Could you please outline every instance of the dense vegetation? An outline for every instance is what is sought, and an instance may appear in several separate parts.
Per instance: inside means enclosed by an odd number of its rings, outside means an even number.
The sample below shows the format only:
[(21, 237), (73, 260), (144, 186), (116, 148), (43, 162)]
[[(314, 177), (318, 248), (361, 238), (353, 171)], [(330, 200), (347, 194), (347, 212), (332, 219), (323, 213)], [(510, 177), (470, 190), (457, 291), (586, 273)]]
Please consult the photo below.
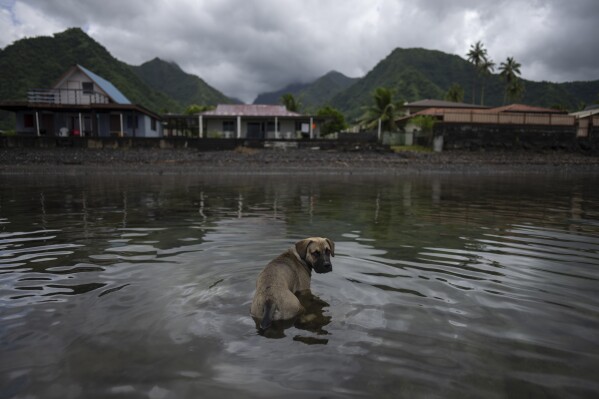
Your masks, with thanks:
[(292, 94), (304, 107), (299, 111), (312, 113), (317, 109), (327, 105), (335, 95), (346, 89), (358, 80), (357, 78), (350, 78), (336, 71), (331, 71), (311, 83), (304, 84), (300, 83), (288, 85), (283, 89), (258, 95), (253, 104), (280, 104), (281, 97), (286, 94)]
[[(460, 56), (447, 54), (439, 51), (416, 48), (410, 49), (401, 49), (397, 48), (360, 80), (347, 89), (337, 94), (331, 101), (331, 105), (341, 110), (351, 120), (358, 118), (364, 111), (363, 107), (369, 103), (376, 88), (383, 87), (393, 90), (398, 98), (408, 101), (414, 101), (427, 98), (444, 99), (452, 86), (457, 84), (464, 90), (464, 102), (472, 102), (474, 77), (478, 74), (476, 67)], [(521, 79), (525, 91), (520, 101), (527, 104), (548, 107), (558, 107), (571, 110), (577, 110), (584, 104), (591, 104), (598, 100), (599, 92), (599, 81), (563, 83), (535, 82)], [(495, 106), (504, 105), (505, 83), (499, 74), (491, 74), (484, 79), (484, 105)], [(480, 102), (480, 86), (475, 87), (476, 102)]]
[(184, 72), (176, 63), (168, 62), (156, 58), (139, 66), (133, 66), (132, 69), (146, 84), (152, 88), (168, 95), (182, 105), (187, 106), (191, 104), (214, 105), (232, 103), (233, 101), (222, 93), (209, 85), (202, 79), (194, 75)]

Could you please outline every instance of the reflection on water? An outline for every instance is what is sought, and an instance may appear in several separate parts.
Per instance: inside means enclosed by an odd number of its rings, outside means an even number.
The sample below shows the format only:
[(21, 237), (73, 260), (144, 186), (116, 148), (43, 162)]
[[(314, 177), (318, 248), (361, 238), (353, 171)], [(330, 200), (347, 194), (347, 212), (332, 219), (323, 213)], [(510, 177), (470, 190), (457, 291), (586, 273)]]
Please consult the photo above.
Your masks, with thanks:
[[(599, 179), (593, 176), (391, 177), (328, 176), (304, 178), (274, 177), (66, 177), (0, 177), (0, 398), (140, 397), (163, 398), (235, 395), (242, 397), (370, 396), (385, 397), (588, 397), (599, 394), (595, 371), (599, 362)], [(336, 243), (335, 271), (312, 278), (312, 293), (301, 298), (307, 314), (267, 332), (273, 340), (259, 334), (249, 309), (257, 275), (268, 262), (301, 238), (317, 235), (331, 237)]]

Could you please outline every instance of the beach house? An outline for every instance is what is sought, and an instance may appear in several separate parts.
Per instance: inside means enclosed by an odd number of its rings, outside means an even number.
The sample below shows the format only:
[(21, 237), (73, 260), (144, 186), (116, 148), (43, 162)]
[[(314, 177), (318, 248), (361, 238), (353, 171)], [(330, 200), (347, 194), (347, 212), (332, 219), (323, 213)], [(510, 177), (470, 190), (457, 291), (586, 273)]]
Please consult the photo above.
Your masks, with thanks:
[(201, 138), (222, 138), (255, 139), (259, 140), (268, 139), (283, 139), (316, 138), (320, 137), (321, 127), (326, 118), (289, 111), (282, 105), (248, 104), (219, 104), (215, 109), (192, 115), (162, 115), (165, 122), (165, 136), (193, 136)]
[(109, 81), (80, 65), (74, 65), (61, 76), (51, 88), (28, 90), (27, 101), (7, 101), (0, 103), (0, 109), (14, 112), (16, 116), (16, 133), (20, 135), (45, 136), (128, 137), (162, 137), (162, 128), (159, 115), (139, 105), (134, 104)]

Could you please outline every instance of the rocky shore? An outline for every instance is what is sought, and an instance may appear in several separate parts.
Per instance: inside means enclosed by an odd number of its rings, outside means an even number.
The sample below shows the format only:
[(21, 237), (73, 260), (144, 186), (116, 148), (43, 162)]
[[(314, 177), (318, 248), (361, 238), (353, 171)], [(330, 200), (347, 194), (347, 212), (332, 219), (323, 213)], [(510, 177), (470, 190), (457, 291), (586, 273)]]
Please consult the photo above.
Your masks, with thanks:
[(232, 151), (217, 151), (205, 152), (192, 149), (92, 149), (70, 148), (35, 149), (12, 148), (0, 150), (0, 174), (18, 174), (41, 173), (61, 174), (66, 173), (102, 173), (125, 174), (135, 173), (166, 174), (280, 174), (293, 173), (390, 174), (423, 173), (563, 173), (571, 172), (584, 173), (599, 173), (599, 157), (576, 153), (554, 152), (509, 152), (505, 151), (483, 152), (452, 151), (439, 153), (372, 151), (328, 151), (317, 149), (256, 149), (242, 148)]

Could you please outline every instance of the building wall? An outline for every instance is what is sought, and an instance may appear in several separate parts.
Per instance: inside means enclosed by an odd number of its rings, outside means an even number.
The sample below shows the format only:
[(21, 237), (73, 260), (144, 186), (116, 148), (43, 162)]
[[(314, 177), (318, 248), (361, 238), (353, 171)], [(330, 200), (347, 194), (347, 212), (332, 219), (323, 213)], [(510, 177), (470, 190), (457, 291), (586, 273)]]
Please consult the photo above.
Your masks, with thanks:
[(479, 149), (510, 149), (543, 150), (555, 149), (566, 150), (577, 150), (579, 145), (576, 136), (576, 126), (495, 125), (438, 123), (434, 127), (434, 137), (443, 136), (443, 148), (447, 150), (460, 149), (474, 150)]
[(65, 80), (59, 83), (56, 89), (64, 89), (60, 91), (60, 103), (65, 104), (89, 104), (94, 102), (96, 103), (100, 101), (97, 98), (92, 95), (83, 93), (83, 82), (89, 83), (93, 83), (93, 91), (106, 95), (106, 93), (97, 86), (89, 77), (79, 70), (77, 70)]
[[(103, 112), (91, 113), (81, 113), (81, 121), (85, 128), (81, 129), (79, 125), (79, 113), (74, 113), (39, 111), (38, 114), (40, 126), (40, 134), (46, 136), (59, 136), (62, 128), (67, 128), (67, 135), (72, 135), (74, 130), (82, 130), (88, 135), (99, 137), (109, 137), (112, 135), (110, 122), (111, 115), (116, 115), (118, 118), (119, 113), (107, 113)], [(126, 137), (162, 137), (162, 126), (159, 120), (155, 119), (154, 127), (152, 123), (153, 118), (147, 115), (135, 112), (123, 112), (123, 129)], [(16, 114), (16, 131), (20, 134), (33, 135), (37, 135), (37, 124), (35, 111), (18, 111)], [(133, 118), (137, 118), (137, 128), (134, 124)], [(115, 133), (120, 130), (120, 121), (119, 126)]]
[[(216, 119), (208, 119), (204, 120), (204, 136), (211, 138), (237, 138), (237, 117)], [(305, 124), (309, 127), (309, 119), (303, 120), (288, 119), (278, 118), (278, 131), (279, 133), (278, 138), (285, 138), (294, 139), (301, 135), (301, 123)], [(248, 129), (248, 125), (254, 123), (262, 123), (262, 128), (263, 138), (272, 139), (276, 138), (274, 128), (274, 117), (270, 118), (245, 118), (241, 117), (241, 138), (247, 138)], [(317, 125), (313, 131), (314, 137), (320, 137), (320, 127)], [(228, 122), (229, 125), (226, 131), (224, 129), (224, 122)], [(269, 122), (272, 125), (268, 126)]]

